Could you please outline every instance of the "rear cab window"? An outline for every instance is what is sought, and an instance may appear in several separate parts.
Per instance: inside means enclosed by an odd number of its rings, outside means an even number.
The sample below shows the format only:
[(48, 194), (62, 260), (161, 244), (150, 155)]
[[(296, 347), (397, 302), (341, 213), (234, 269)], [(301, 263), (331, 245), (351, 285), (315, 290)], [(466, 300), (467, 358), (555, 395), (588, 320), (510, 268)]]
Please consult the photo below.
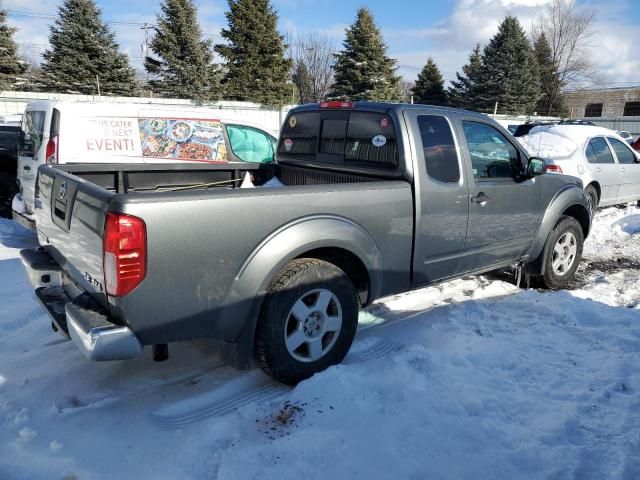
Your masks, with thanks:
[(388, 171), (397, 170), (399, 166), (399, 155), (396, 132), (392, 118), (386, 114), (375, 112), (335, 110), (296, 112), (290, 115), (284, 126), (277, 152), (279, 158), (304, 161), (311, 161), (348, 167), (356, 167)]

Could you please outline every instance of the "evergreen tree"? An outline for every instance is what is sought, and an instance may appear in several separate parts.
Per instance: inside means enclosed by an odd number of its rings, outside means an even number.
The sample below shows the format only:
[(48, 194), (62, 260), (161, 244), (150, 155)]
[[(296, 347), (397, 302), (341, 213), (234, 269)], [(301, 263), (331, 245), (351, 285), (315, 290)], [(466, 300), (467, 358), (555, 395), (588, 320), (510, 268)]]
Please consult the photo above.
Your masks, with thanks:
[(146, 57), (145, 68), (154, 77), (150, 82), (150, 86), (162, 96), (193, 99), (201, 101), (220, 99), (219, 71), (217, 66), (213, 64), (212, 41), (203, 39), (197, 16), (197, 9), (192, 0), (164, 0), (161, 6), (161, 13), (157, 16), (155, 34), (150, 43), (150, 48), (157, 58)]
[(281, 106), (291, 101), (292, 86), (289, 82), (292, 61), (284, 56), (286, 46), (283, 38), (277, 31), (278, 16), (268, 0), (228, 0), (229, 10), (226, 14), (228, 28), (222, 30), (221, 36), (226, 39), (228, 43), (216, 45), (216, 52), (226, 59), (226, 72), (222, 82), (226, 98), (231, 100), (248, 101), (270, 106)]
[(482, 60), (483, 64), (482, 73), (479, 85), (479, 108), (488, 111), (492, 111), (496, 101), (498, 104), (498, 110), (503, 113), (516, 114), (525, 114), (534, 112), (540, 89), (539, 77), (537, 63), (533, 50), (517, 18), (512, 16), (506, 16), (499, 27), (498, 32), (484, 49)]
[(58, 10), (58, 17), (50, 28), (49, 49), (43, 54), (42, 73), (43, 87), (49, 91), (68, 93), (97, 94), (99, 82), (101, 94), (129, 96), (137, 94), (138, 88), (134, 69), (130, 66), (128, 57), (120, 51), (115, 36), (101, 20), (101, 13), (93, 0), (65, 0)]
[(292, 78), (294, 84), (297, 90), (299, 98), (298, 101), (301, 104), (312, 103), (315, 101), (314, 96), (314, 88), (313, 81), (308, 68), (304, 62), (299, 60), (295, 63)]
[(425, 66), (419, 74), (415, 85), (412, 89), (415, 103), (435, 105), (447, 105), (447, 95), (444, 88), (444, 80), (437, 66), (431, 57), (429, 57)]
[(457, 81), (452, 81), (448, 91), (449, 103), (453, 106), (461, 108), (471, 109), (478, 108), (480, 93), (480, 87), (483, 70), (481, 48), (478, 43), (469, 57), (468, 63), (462, 67), (462, 73), (456, 72)]
[(7, 11), (0, 9), (0, 91), (9, 90), (22, 87), (26, 81), (24, 75), (28, 68), (28, 64), (18, 57), (17, 46), (13, 38), (16, 29), (8, 27), (6, 20)]
[(359, 100), (393, 101), (401, 99), (400, 77), (395, 75), (397, 61), (387, 56), (387, 48), (383, 41), (380, 30), (375, 23), (371, 12), (366, 8), (359, 8), (355, 22), (346, 31), (346, 37), (343, 43), (343, 51), (337, 54), (334, 68), (335, 74), (335, 82), (329, 97), (344, 99)]
[(539, 115), (565, 116), (567, 111), (564, 101), (561, 90), (563, 86), (557, 69), (553, 62), (551, 48), (546, 36), (543, 31), (536, 39), (534, 43), (534, 49), (538, 64), (540, 79), (540, 97), (536, 105), (536, 110)]

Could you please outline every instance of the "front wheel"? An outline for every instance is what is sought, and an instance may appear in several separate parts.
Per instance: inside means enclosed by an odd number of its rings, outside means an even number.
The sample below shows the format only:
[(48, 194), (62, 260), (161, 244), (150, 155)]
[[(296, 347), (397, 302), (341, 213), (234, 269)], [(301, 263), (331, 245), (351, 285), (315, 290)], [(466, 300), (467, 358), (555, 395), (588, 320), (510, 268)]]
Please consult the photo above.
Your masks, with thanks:
[(358, 316), (358, 302), (355, 289), (347, 275), (332, 263), (314, 259), (300, 259), (290, 262), (271, 284), (263, 305), (257, 327), (255, 341), (255, 356), (262, 369), (276, 380), (292, 385), (342, 361), (349, 350), (356, 333)]
[(575, 218), (567, 216), (562, 216), (548, 237), (548, 252), (545, 259), (545, 272), (542, 278), (543, 282), (547, 288), (557, 289), (565, 287), (574, 277), (582, 256), (584, 237), (581, 225)]

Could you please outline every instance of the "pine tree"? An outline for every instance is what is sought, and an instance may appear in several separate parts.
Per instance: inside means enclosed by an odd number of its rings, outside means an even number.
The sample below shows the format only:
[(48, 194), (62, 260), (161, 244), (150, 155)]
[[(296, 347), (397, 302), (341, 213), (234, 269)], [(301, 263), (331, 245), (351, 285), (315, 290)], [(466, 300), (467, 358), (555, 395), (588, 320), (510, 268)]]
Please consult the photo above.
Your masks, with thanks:
[(226, 71), (223, 81), (224, 96), (230, 100), (249, 101), (269, 106), (281, 106), (291, 101), (292, 86), (289, 81), (292, 61), (284, 56), (286, 46), (283, 38), (277, 31), (278, 16), (268, 0), (228, 0), (229, 11), (225, 14), (228, 22), (228, 28), (222, 30), (221, 35), (227, 40), (227, 44), (220, 44), (215, 47), (216, 52), (226, 59)]
[(161, 6), (161, 13), (157, 16), (155, 33), (149, 45), (156, 58), (149, 57), (145, 58), (145, 69), (154, 77), (150, 82), (151, 88), (163, 96), (193, 99), (201, 101), (216, 100), (220, 98), (219, 69), (214, 65), (211, 41), (203, 39), (197, 16), (197, 9), (192, 0), (164, 0)]
[(558, 71), (552, 59), (552, 54), (550, 46), (546, 36), (543, 31), (536, 39), (534, 43), (534, 49), (538, 64), (540, 79), (540, 97), (536, 106), (536, 110), (539, 115), (565, 116), (567, 111), (561, 91), (563, 85), (559, 77)]
[(481, 109), (492, 111), (497, 101), (499, 112), (512, 114), (526, 114), (533, 113), (538, 99), (540, 87), (537, 63), (533, 50), (517, 18), (512, 16), (507, 16), (500, 25), (497, 33), (485, 48), (482, 56), (483, 66), (481, 78), (478, 104)]
[(343, 51), (337, 54), (334, 68), (335, 74), (335, 81), (330, 96), (334, 98), (356, 100), (396, 101), (401, 98), (400, 77), (395, 75), (397, 61), (387, 56), (387, 48), (371, 13), (367, 8), (359, 8), (355, 22), (346, 31), (346, 37), (343, 43)]
[(297, 90), (299, 98), (298, 101), (301, 104), (311, 103), (315, 101), (314, 96), (314, 89), (313, 80), (310, 74), (309, 70), (304, 62), (299, 59), (295, 64), (292, 76), (292, 80)]
[(429, 57), (426, 64), (418, 76), (416, 83), (412, 90), (415, 103), (435, 105), (447, 105), (447, 95), (444, 88), (444, 80), (440, 71), (431, 57)]
[(120, 51), (115, 36), (101, 20), (101, 12), (93, 0), (65, 0), (58, 10), (58, 17), (50, 28), (49, 49), (43, 54), (42, 79), (45, 90), (68, 93), (94, 94), (98, 93), (98, 82), (101, 94), (129, 96), (137, 94), (138, 88), (134, 69), (130, 66), (128, 57)]
[(448, 91), (449, 103), (453, 106), (461, 108), (471, 109), (478, 108), (480, 93), (480, 86), (483, 69), (481, 50), (480, 44), (477, 44), (469, 57), (468, 63), (462, 67), (462, 74), (456, 73), (457, 81), (452, 81)]
[(11, 90), (22, 87), (26, 81), (24, 75), (28, 68), (28, 64), (18, 57), (17, 46), (13, 38), (16, 29), (8, 27), (6, 20), (7, 11), (0, 9), (0, 91)]

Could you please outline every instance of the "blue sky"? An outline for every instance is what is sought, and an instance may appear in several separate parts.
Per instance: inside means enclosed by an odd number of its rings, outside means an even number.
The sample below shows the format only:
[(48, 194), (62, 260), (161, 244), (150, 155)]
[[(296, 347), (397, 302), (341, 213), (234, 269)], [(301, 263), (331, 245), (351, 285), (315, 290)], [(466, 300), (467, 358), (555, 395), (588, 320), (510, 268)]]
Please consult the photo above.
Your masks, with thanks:
[[(496, 31), (498, 22), (507, 14), (516, 14), (527, 31), (545, 7), (546, 0), (370, 0), (365, 3), (372, 11), (389, 47), (389, 54), (399, 60), (401, 75), (413, 80), (429, 55), (433, 57), (447, 79), (451, 79), (464, 63), (476, 42), (486, 43)], [(591, 39), (591, 57), (608, 82), (615, 85), (640, 84), (640, 58), (635, 43), (640, 31), (640, 9), (635, 0), (579, 0), (579, 8), (592, 8), (597, 12)], [(353, 21), (357, 8), (365, 4), (362, 0), (271, 0), (280, 17), (279, 27), (282, 33), (293, 37), (311, 32), (325, 33), (340, 46), (345, 28)], [(39, 51), (46, 47), (49, 17), (55, 15), (57, 1), (5, 0), (1, 2), (10, 12), (10, 21), (20, 29), (17, 36), (25, 54), (37, 59)], [(116, 22), (152, 23), (159, 8), (160, 0), (97, 0), (105, 20)], [(225, 25), (224, 13), (227, 7), (226, 0), (196, 0), (199, 10), (202, 30), (219, 42), (219, 29)], [(139, 26), (113, 23), (112, 27), (121, 45), (138, 68), (141, 64), (141, 46), (144, 35)], [(40, 16), (32, 16), (29, 12), (35, 12)]]

